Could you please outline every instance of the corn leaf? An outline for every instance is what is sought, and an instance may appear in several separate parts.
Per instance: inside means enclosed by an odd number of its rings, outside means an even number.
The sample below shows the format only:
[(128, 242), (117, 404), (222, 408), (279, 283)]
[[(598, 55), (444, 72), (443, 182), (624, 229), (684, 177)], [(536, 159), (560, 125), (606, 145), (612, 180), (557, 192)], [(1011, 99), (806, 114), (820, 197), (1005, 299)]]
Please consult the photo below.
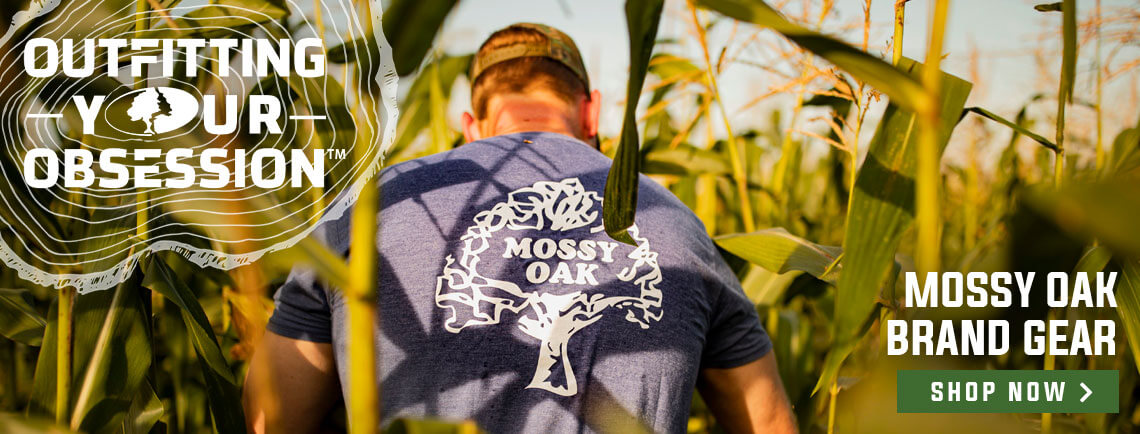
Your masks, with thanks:
[(149, 433), (161, 418), (165, 410), (161, 400), (158, 397), (149, 379), (147, 379), (139, 389), (126, 415), (127, 419), (124, 423), (123, 433)]
[[(832, 384), (844, 359), (848, 356), (860, 338), (859, 332), (873, 311), (880, 291), (889, 280), (895, 254), (903, 235), (912, 224), (915, 216), (915, 189), (917, 133), (916, 129), (917, 115), (904, 109), (892, 99), (869, 146), (868, 154), (857, 176), (843, 244), (844, 253), (843, 274), (839, 277), (834, 326), (836, 341), (824, 362), (824, 370), (815, 389)], [(972, 85), (968, 82), (942, 72), (942, 129), (939, 139), (940, 148), (944, 149), (964, 107)], [(916, 77), (921, 73), (921, 64), (903, 57), (898, 67)]]
[(1075, 267), (1073, 273), (1095, 273), (1104, 270), (1112, 258), (1112, 251), (1100, 245), (1089, 248), (1082, 256)]
[(42, 340), (47, 322), (38, 314), (25, 297), (26, 291), (11, 289), (0, 289), (0, 334), (14, 341), (31, 346), (39, 346)]
[(199, 359), (205, 363), (203, 371), (207, 386), (210, 409), (214, 419), (215, 427), (221, 432), (244, 432), (245, 424), (237, 384), (220, 348), (216, 337), (204, 311), (192, 292), (165, 262), (156, 256), (152, 259), (143, 285), (161, 294), (180, 308), (182, 318)]
[(1125, 175), (1130, 173), (1134, 173), (1140, 176), (1140, 127), (1136, 127), (1123, 130), (1117, 135), (1113, 142), (1109, 167), (1110, 173), (1120, 175)]
[(67, 427), (55, 424), (52, 420), (46, 418), (36, 417), (30, 417), (25, 415), (13, 413), (0, 413), (0, 427), (3, 427), (7, 433), (16, 434), (57, 434), (74, 433), (74, 431), (68, 429)]
[(644, 152), (641, 172), (647, 174), (670, 175), (694, 175), (698, 174), (727, 175), (731, 173), (730, 163), (722, 153), (711, 150), (698, 148), (691, 145), (682, 143), (671, 149), (665, 146), (654, 146)]
[[(397, 127), (397, 136), (387, 154), (391, 157), (398, 157), (414, 143), (416, 138), (428, 128), (431, 119), (429, 102), (432, 86), (433, 74), (420, 73), (410, 87), (401, 104), (401, 111)], [(443, 98), (450, 98), (450, 92), (456, 79), (468, 71), (473, 55), (463, 56), (444, 56), (434, 61), (438, 66), (438, 78)]]
[[(47, 321), (36, 363), (31, 394), (26, 412), (30, 416), (40, 416), (55, 419), (55, 407), (56, 386), (58, 379), (55, 370), (58, 357), (57, 350), (57, 345), (59, 330), (59, 321)], [(58, 301), (52, 303), (47, 314), (47, 318), (56, 318), (58, 314)], [(103, 291), (95, 294), (101, 294), (108, 291)]]
[(1059, 191), (1046, 188), (1040, 188), (1027, 191), (1024, 197), (1028, 205), (1056, 223), (1060, 228), (1073, 235), (1097, 241), (1117, 254), (1140, 257), (1140, 227), (1136, 223), (1136, 216), (1140, 215), (1140, 186), (1134, 180), (1122, 179), (1095, 184), (1073, 185)]
[(662, 82), (669, 83), (675, 83), (689, 81), (693, 81), (703, 83), (707, 81), (707, 74), (688, 59), (671, 54), (659, 53), (653, 56), (649, 64), (649, 72), (658, 77)]
[(55, 252), (65, 253), (69, 251), (69, 245), (60, 241), (67, 238), (63, 236), (64, 230), (57, 219), (40, 206), (27, 206), (37, 204), (48, 203), (50, 195), (43, 190), (33, 189), (27, 185), (24, 177), (20, 175), (19, 163), (8, 157), (0, 157), (0, 169), (3, 173), (0, 184), (0, 200), (13, 204), (21, 204), (21, 206), (0, 206), (0, 224), (9, 228), (16, 233), (18, 237), (5, 238), (4, 242), (10, 246), (14, 246), (18, 240), (35, 240), (43, 245), (38, 247)]
[(745, 234), (733, 234), (718, 237), (714, 240), (719, 247), (749, 262), (775, 273), (782, 274), (791, 271), (804, 271), (819, 279), (833, 284), (838, 280), (839, 268), (833, 265), (842, 252), (841, 248), (816, 244), (790, 234), (784, 228), (768, 228)]
[(868, 84), (889, 96), (892, 103), (909, 111), (919, 112), (933, 102), (916, 79), (886, 62), (861, 50), (836, 39), (808, 29), (786, 19), (776, 10), (762, 1), (736, 0), (696, 0), (699, 5), (738, 20), (748, 22), (773, 29), (801, 47), (823, 58), (847, 72), (855, 78)]
[[(112, 432), (121, 424), (135, 394), (149, 371), (152, 357), (151, 332), (142, 299), (145, 291), (140, 290), (138, 275), (126, 279), (111, 290), (94, 292), (75, 297), (72, 312), (72, 344), (70, 348), (71, 370), (69, 377), (57, 378), (56, 364), (58, 347), (58, 321), (50, 321), (44, 335), (34, 380), (29, 412), (39, 414), (54, 415), (57, 381), (71, 382), (70, 409), (70, 427), (87, 432)], [(136, 219), (125, 210), (102, 209), (92, 214), (92, 220), (105, 223), (83, 226), (84, 232), (73, 234), (81, 238), (78, 251), (93, 252), (121, 245), (132, 236)], [(114, 249), (118, 253), (102, 256), (96, 252), (83, 255), (83, 272), (88, 273), (105, 269), (124, 260), (129, 255), (129, 249)], [(52, 306), (49, 318), (57, 318), (58, 306)]]
[(386, 8), (383, 15), (383, 29), (385, 37), (391, 46), (397, 74), (401, 76), (409, 75), (416, 70), (427, 54), (435, 37), (449, 12), (456, 4), (458, 0), (393, 0)]
[(1118, 302), (1118, 311), (1133, 358), (1136, 366), (1140, 368), (1140, 327), (1140, 262), (1134, 259), (1127, 260), (1115, 259), (1109, 267), (1109, 271), (1119, 270), (1119, 282), (1115, 291), (1115, 295)]
[(1021, 126), (983, 108), (979, 107), (968, 107), (963, 112), (963, 116), (968, 113), (974, 113), (1003, 125), (1015, 131), (1015, 134), (1023, 135), (1032, 139), (1047, 148), (1054, 151), (1059, 151), (1058, 146), (1054, 143), (1043, 137)]
[(630, 74), (627, 90), (626, 104), (618, 149), (605, 186), (603, 206), (603, 219), (605, 230), (613, 239), (630, 244), (636, 244), (626, 230), (633, 225), (636, 209), (641, 157), (636, 115), (636, 111), (654, 44), (663, 7), (663, 0), (627, 0), (625, 8), (630, 44)]
[(91, 293), (76, 297), (74, 310), (73, 375), (71, 426), (86, 432), (101, 433), (118, 432), (117, 427), (122, 423), (133, 398), (149, 371), (152, 355), (149, 327), (142, 302), (144, 291), (140, 291), (137, 278), (130, 278), (111, 290)]

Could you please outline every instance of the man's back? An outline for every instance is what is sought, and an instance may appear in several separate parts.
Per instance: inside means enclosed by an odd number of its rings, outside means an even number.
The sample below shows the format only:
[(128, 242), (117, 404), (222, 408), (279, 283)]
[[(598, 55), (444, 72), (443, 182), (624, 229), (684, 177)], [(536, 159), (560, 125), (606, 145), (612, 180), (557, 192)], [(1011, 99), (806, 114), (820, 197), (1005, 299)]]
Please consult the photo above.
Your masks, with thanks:
[[(398, 417), (473, 420), (489, 432), (615, 430), (634, 420), (654, 431), (683, 432), (698, 371), (702, 368), (731, 368), (755, 361), (771, 348), (750, 305), (693, 214), (664, 188), (642, 177), (633, 246), (613, 241), (602, 230), (601, 201), (610, 160), (576, 139), (554, 133), (520, 133), (473, 142), (455, 150), (392, 166), (381, 175), (382, 195), (378, 307), (381, 325), (378, 348), (384, 423)], [(347, 376), (345, 308), (341, 292), (324, 290), (308, 273), (299, 272), (278, 293), (278, 307), (269, 330), (286, 337), (332, 343), (345, 394), (352, 391)], [(348, 218), (326, 228), (326, 239), (333, 248), (348, 254)]]

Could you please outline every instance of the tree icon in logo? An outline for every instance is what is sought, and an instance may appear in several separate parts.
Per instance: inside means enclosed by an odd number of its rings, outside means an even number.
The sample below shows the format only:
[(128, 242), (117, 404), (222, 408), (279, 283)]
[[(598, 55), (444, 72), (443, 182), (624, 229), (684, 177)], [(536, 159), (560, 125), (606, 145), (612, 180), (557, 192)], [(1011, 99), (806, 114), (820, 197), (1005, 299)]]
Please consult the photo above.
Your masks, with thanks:
[[(603, 313), (624, 312), (624, 319), (645, 329), (662, 318), (662, 292), (656, 287), (662, 280), (656, 252), (652, 251), (646, 238), (640, 237), (636, 225), (629, 230), (638, 246), (623, 259), (630, 261), (615, 277), (622, 285), (632, 285), (638, 295), (610, 295), (580, 290), (557, 294), (542, 291), (541, 285), (533, 285), (534, 291), (523, 290), (519, 284), (482, 275), (476, 268), (480, 261), (480, 255), (488, 250), (495, 235), (504, 228), (515, 231), (553, 231), (567, 236), (570, 231), (589, 227), (589, 233), (604, 232), (601, 224), (591, 227), (598, 219), (601, 200), (595, 192), (586, 192), (576, 177), (557, 182), (539, 182), (508, 194), (508, 200), (478, 214), (462, 239), (464, 243), (460, 259), (448, 255), (441, 276), (437, 279), (436, 306), (451, 311), (444, 325), (450, 333), (459, 333), (466, 327), (497, 325), (505, 312), (522, 315), (517, 322), (520, 330), (541, 342), (535, 372), (527, 388), (543, 389), (562, 396), (577, 394), (577, 382), (567, 351), (570, 338), (576, 333), (603, 318)], [(553, 383), (559, 372), (565, 377), (564, 386)], [(608, 288), (604, 285), (589, 288)]]
[(181, 127), (193, 120), (197, 113), (199, 105), (197, 99), (189, 93), (179, 89), (167, 87), (150, 87), (126, 93), (122, 98), (131, 98), (131, 104), (126, 113), (130, 120), (144, 123), (146, 128), (142, 133), (128, 131), (129, 134), (151, 136), (166, 133)]

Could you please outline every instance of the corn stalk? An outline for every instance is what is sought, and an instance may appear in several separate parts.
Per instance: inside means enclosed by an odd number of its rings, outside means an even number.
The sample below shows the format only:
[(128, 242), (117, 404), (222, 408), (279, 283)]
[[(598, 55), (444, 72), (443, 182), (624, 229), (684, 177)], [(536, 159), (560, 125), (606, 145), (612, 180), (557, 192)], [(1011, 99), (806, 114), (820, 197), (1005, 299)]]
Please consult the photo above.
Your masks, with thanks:
[[(781, 146), (781, 157), (774, 170), (772, 188), (776, 195), (777, 202), (781, 204), (782, 209), (777, 211), (778, 214), (787, 214), (790, 194), (788, 191), (790, 187), (786, 185), (786, 174), (789, 169), (788, 165), (793, 164), (792, 157), (794, 144), (791, 131), (783, 135)], [(793, 128), (799, 119), (804, 103), (804, 96), (814, 68), (814, 55), (807, 55), (802, 71), (789, 125)], [(820, 28), (832, 6), (832, 1), (824, 0), (815, 27)], [(801, 48), (800, 52), (807, 52)]]
[[(377, 377), (375, 346), (375, 329), (378, 322), (376, 308), (378, 220), (379, 184), (375, 182), (365, 182), (353, 210), (351, 240), (353, 247), (349, 261), (349, 281), (345, 293), (348, 320), (349, 396), (348, 409), (350, 434), (375, 434), (379, 427), (379, 384)], [(372, 159), (374, 150), (371, 146), (374, 131), (369, 127), (358, 131), (358, 144), (354, 147), (358, 164), (365, 164)], [(357, 96), (358, 115), (370, 122), (375, 113), (375, 103), (365, 91)], [(368, 1), (361, 1), (365, 25), (365, 38), (372, 34), (370, 5)], [(368, 80), (367, 75), (362, 70), (357, 80)]]
[(62, 289), (59, 295), (57, 310), (58, 331), (57, 340), (55, 418), (57, 424), (64, 424), (67, 420), (69, 411), (71, 376), (72, 342), (72, 317), (74, 294), (74, 288), (67, 287)]
[(1102, 170), (1105, 164), (1106, 158), (1103, 145), (1103, 123), (1102, 100), (1102, 91), (1103, 83), (1101, 59), (1101, 0), (1096, 0), (1094, 22), (1095, 30), (1095, 59), (1094, 63), (1095, 71), (1095, 104), (1096, 126), (1095, 136), (1096, 140), (1095, 145), (1095, 156), (1096, 168), (1098, 171)]
[(919, 143), (917, 155), (916, 199), (917, 239), (917, 253), (916, 264), (921, 276), (926, 276), (926, 273), (937, 271), (941, 268), (940, 217), (939, 191), (941, 180), (939, 143), (941, 110), (941, 79), (940, 63), (949, 4), (949, 0), (936, 0), (932, 12), (928, 48), (925, 63), (922, 70), (922, 82), (932, 102), (919, 112)]
[(896, 0), (894, 7), (895, 14), (894, 17), (894, 33), (892, 39), (893, 56), (892, 57), (892, 64), (897, 65), (903, 54), (903, 44), (905, 13), (905, 5), (908, 0)]
[(747, 184), (747, 177), (738, 146), (736, 138), (732, 130), (728, 115), (721, 98), (717, 81), (717, 72), (711, 59), (705, 27), (700, 22), (697, 12), (697, 7), (691, 1), (688, 5), (691, 15), (691, 19), (701, 45), (709, 83), (711, 96), (719, 108), (726, 131), (726, 138), (733, 179), (739, 197), (741, 216), (745, 232), (751, 232), (755, 230), (755, 225), (752, 207)]

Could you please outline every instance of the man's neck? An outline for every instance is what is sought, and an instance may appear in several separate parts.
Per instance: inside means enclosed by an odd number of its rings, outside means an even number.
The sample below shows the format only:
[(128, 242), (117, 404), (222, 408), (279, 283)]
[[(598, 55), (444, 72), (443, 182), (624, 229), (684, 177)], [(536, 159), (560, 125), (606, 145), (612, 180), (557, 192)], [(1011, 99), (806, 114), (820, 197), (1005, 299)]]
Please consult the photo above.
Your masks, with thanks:
[(506, 98), (496, 103), (484, 125), (484, 133), (487, 137), (514, 133), (539, 131), (557, 133), (573, 137), (580, 138), (580, 123), (566, 106), (537, 99), (519, 98)]

